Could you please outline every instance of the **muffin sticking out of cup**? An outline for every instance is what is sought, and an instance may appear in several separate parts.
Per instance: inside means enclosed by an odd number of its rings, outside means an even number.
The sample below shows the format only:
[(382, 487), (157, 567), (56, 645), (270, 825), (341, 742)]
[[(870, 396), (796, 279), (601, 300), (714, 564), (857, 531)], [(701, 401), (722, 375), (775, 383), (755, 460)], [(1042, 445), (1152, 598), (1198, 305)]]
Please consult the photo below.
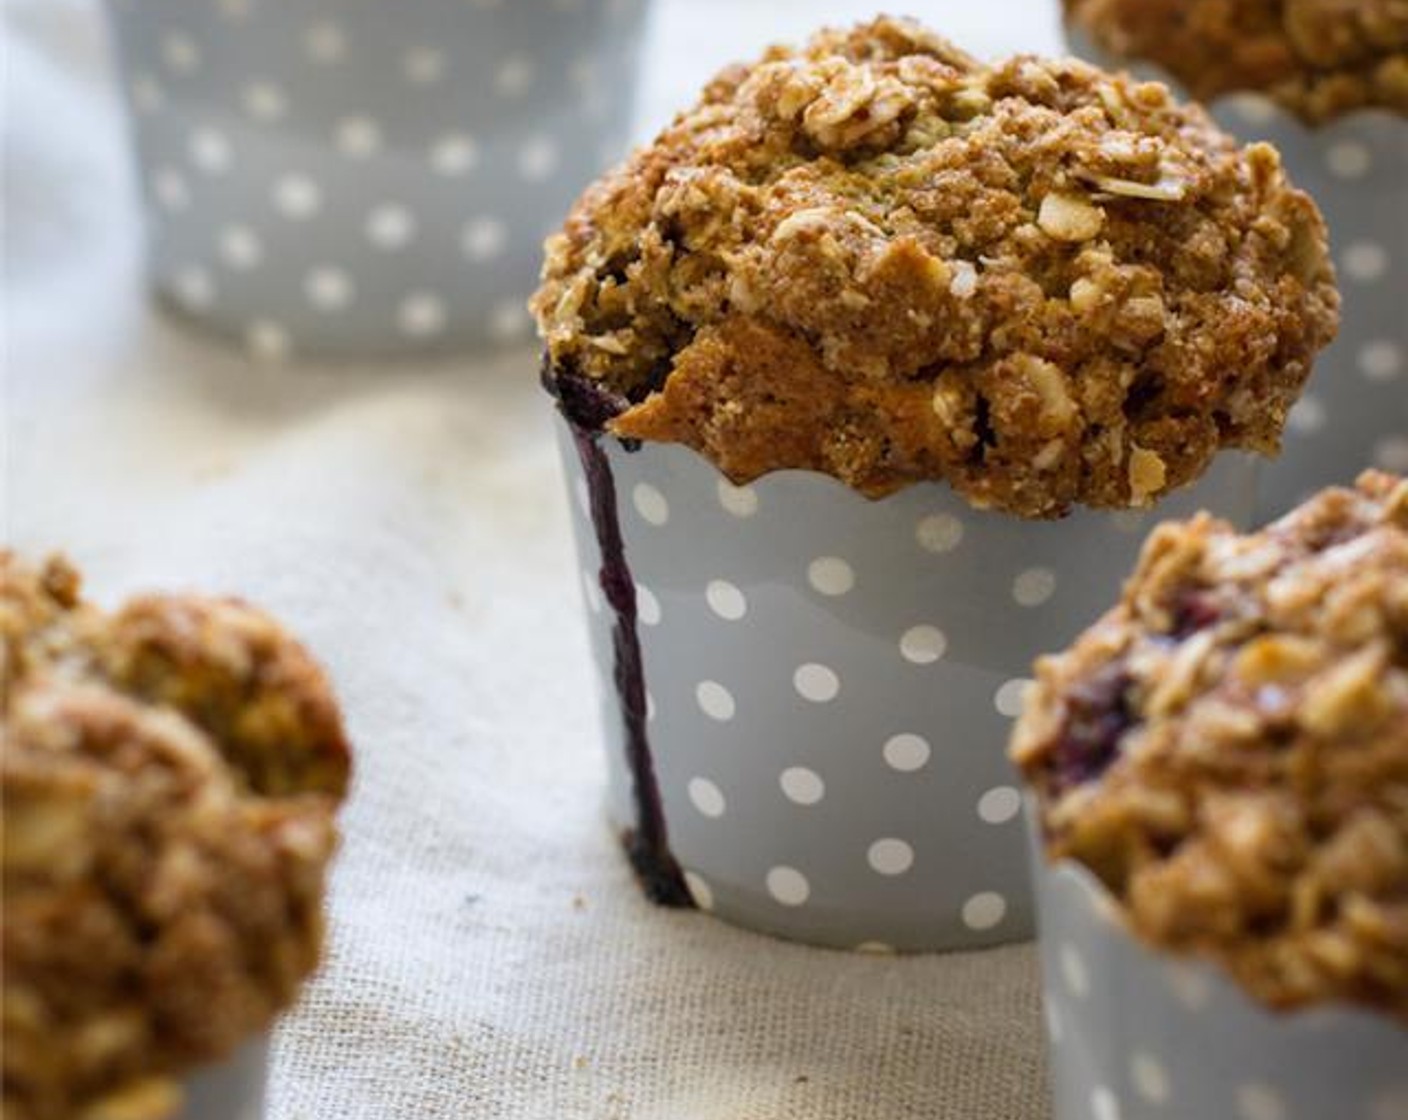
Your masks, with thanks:
[(1180, 1116), (1273, 1115), (1269, 1099), (1285, 1108), (1277, 1116), (1408, 1116), (1408, 701), (1408, 480), (1367, 472), (1353, 489), (1328, 489), (1258, 534), (1242, 535), (1206, 514), (1155, 531), (1118, 604), (1066, 651), (1043, 660), (1011, 748), (1033, 791), (1043, 943), (1060, 1119), (1083, 1117), (1096, 1090), (1118, 1095), (1129, 1077), (1122, 1116), (1153, 1116), (1178, 1093)]
[(725, 70), (657, 139), (587, 191), (552, 240), (534, 307), (546, 345), (544, 384), (558, 400), (597, 652), (608, 689), (608, 736), (618, 747), (616, 818), (654, 894), (670, 901), (691, 897), (736, 920), (803, 939), (925, 948), (1007, 939), (1029, 930), (1022, 845), (1002, 750), (1015, 682), (1038, 649), (1066, 642), (1110, 595), (1132, 558), (1142, 510), (1194, 501), (1236, 518), (1251, 512), (1246, 452), (1272, 453), (1316, 353), (1334, 336), (1339, 306), (1321, 216), (1264, 145), (1243, 149), (1167, 91), (1075, 63), (1021, 56), (986, 65), (912, 22), (884, 18)]
[(1288, 424), (1284, 452), (1264, 473), (1258, 520), (1272, 520), (1323, 487), (1349, 484), (1364, 467), (1408, 472), (1408, 334), (1401, 263), (1408, 254), (1408, 51), (1408, 6), (1396, 0), (1065, 0), (1065, 25), (1072, 52), (1105, 66), (1127, 68), (1200, 98), (1218, 123), (1241, 140), (1267, 142), (1277, 147), (1289, 175), (1316, 199), (1328, 222), (1346, 297), (1339, 339), (1321, 360)]
[(337, 843), (334, 815), (349, 782), (349, 751), (328, 682), (306, 652), (269, 618), (238, 601), (148, 595), (108, 614), (81, 600), (78, 574), (61, 559), (34, 568), (0, 551), (0, 666), (5, 684), (0, 720), (0, 786), (4, 799), (4, 1114), (19, 1120), (107, 1117), (140, 1120), (199, 1114), (205, 1120), (234, 1120), (260, 1112), (265, 1078), (262, 1038), (317, 965), (322, 945), (324, 875)]

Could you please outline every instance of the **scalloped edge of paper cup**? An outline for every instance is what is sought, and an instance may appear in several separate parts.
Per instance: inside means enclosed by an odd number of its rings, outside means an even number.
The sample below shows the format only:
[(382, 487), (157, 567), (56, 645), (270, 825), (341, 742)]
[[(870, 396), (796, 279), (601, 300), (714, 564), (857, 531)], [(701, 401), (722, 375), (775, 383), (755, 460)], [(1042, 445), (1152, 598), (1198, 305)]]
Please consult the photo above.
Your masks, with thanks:
[[(1119, 903), (1086, 868), (1070, 861), (1051, 862), (1038, 850), (1035, 874), (1045, 1006), (1056, 1120), (1168, 1120), (1172, 1117), (1234, 1120), (1408, 1120), (1408, 1031), (1383, 1015), (1347, 1006), (1320, 1007), (1279, 1014), (1254, 1001), (1226, 972), (1211, 962), (1159, 953), (1138, 940), (1126, 926)], [(1028, 795), (1026, 817), (1034, 816)]]
[(1060, 522), (1033, 522), (973, 509), (944, 484), (922, 484), (875, 502), (819, 472), (781, 471), (736, 488), (704, 457), (681, 445), (647, 444), (629, 451), (614, 437), (575, 433), (558, 418), (609, 754), (613, 815), (648, 893), (658, 902), (697, 905), (732, 923), (796, 940), (842, 948), (885, 946), (904, 952), (972, 948), (1030, 938), (1033, 912), (1016, 777), (1004, 749), (1034, 657), (1063, 646), (1109, 607), (1154, 522), (1207, 505), (1245, 522), (1254, 504), (1256, 462), (1245, 455), (1222, 457), (1202, 483), (1139, 515), (1083, 510)]

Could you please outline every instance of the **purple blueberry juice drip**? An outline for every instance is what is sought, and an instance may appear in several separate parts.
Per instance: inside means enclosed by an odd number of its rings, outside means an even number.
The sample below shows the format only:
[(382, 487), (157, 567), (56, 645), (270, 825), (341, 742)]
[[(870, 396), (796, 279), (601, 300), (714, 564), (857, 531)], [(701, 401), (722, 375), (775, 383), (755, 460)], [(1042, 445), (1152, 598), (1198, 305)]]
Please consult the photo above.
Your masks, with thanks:
[(627, 758), (636, 810), (636, 827), (626, 831), (622, 841), (641, 885), (650, 900), (664, 906), (687, 907), (693, 904), (678, 864), (670, 850), (663, 807), (646, 728), (646, 694), (639, 631), (635, 582), (626, 560), (612, 469), (600, 442), (606, 423), (627, 405), (586, 378), (554, 375), (545, 366), (542, 380), (568, 422), (588, 488), (590, 515), (602, 556), (599, 585), (614, 615), (612, 634), (614, 682), (624, 722)]
[(1052, 781), (1057, 793), (1099, 778), (1116, 759), (1122, 738), (1138, 722), (1129, 707), (1127, 694), (1132, 678), (1120, 664), (1106, 667), (1090, 680), (1073, 691), (1068, 701), (1069, 715), (1052, 751)]

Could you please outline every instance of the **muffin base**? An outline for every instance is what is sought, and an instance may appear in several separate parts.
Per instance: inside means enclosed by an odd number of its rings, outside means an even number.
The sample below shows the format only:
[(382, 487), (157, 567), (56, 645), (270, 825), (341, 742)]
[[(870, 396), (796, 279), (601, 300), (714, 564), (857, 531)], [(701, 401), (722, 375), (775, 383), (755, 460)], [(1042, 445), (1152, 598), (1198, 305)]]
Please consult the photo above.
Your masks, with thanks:
[(1035, 872), (1056, 1120), (1163, 1120), (1170, 1116), (1322, 1120), (1328, 1117), (1401, 1120), (1408, 1116), (1408, 1032), (1388, 1017), (1352, 1007), (1329, 1006), (1280, 1015), (1250, 1000), (1221, 969), (1198, 960), (1157, 954), (1135, 939), (1124, 924), (1118, 903), (1086, 869), (1064, 860), (1052, 866), (1038, 850)]

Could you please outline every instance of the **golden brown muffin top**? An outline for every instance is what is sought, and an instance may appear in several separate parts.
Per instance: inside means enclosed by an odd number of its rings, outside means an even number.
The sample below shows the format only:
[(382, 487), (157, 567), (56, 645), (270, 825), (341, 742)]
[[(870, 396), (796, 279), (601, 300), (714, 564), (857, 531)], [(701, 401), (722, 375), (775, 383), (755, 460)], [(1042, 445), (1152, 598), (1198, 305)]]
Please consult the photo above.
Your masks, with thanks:
[(1218, 960), (1253, 996), (1278, 1009), (1343, 1000), (1380, 1009), (1408, 1022), (1408, 481), (1372, 471), (1353, 489), (1328, 489), (1262, 532), (1244, 536), (1205, 515), (1155, 530), (1119, 605), (1064, 653), (1039, 662), (1038, 679), (1014, 736), (1013, 755), (1039, 795), (1049, 854), (1087, 865), (1122, 903), (1135, 932), (1158, 947)]
[(1308, 123), (1321, 124), (1358, 109), (1380, 107), (1408, 116), (1408, 0), (1064, 0), (1068, 20), (1117, 57), (1155, 62), (1180, 81), (1196, 98), (1207, 101), (1238, 90), (1264, 93)]
[(726, 69), (656, 140), (588, 190), (548, 245), (542, 285), (532, 302), (548, 349), (550, 388), (608, 397), (611, 431), (623, 437), (687, 443), (740, 483), (781, 467), (823, 471), (874, 497), (922, 480), (946, 480), (971, 503), (1029, 517), (1057, 517), (1078, 503), (1111, 508), (1144, 505), (1199, 476), (1220, 448), (1273, 452), (1316, 353), (1334, 337), (1339, 311), (1323, 221), (1312, 201), (1287, 182), (1275, 152), (1264, 145), (1239, 149), (1198, 109), (1175, 104), (1163, 87), (1110, 76), (1077, 62), (1018, 57), (987, 67), (911, 22), (885, 18), (849, 31), (822, 31), (799, 52), (775, 46), (757, 64)]
[(289, 1004), (319, 959), (324, 873), (337, 841), (333, 816), (350, 776), (348, 748), (327, 680), (308, 655), (269, 618), (237, 601), (145, 596), (109, 615), (81, 601), (75, 570), (57, 558), (36, 569), (0, 551), (0, 791), (3, 795), (3, 1029), (4, 1115), (15, 1120), (115, 1117), (156, 1120), (180, 1107), (179, 1078), (195, 1065), (224, 1058)]

